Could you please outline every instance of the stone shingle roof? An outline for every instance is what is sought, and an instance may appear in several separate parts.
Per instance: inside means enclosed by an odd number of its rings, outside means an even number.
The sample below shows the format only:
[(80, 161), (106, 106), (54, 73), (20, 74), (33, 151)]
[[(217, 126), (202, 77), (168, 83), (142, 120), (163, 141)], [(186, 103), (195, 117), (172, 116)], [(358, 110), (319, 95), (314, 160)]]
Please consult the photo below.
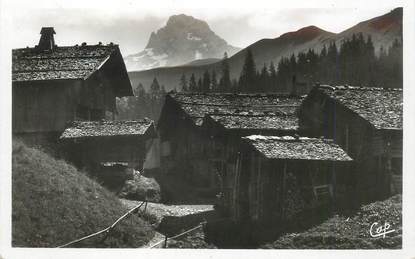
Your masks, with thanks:
[(223, 114), (215, 114), (213, 115), (209, 115), (210, 118), (221, 125), (226, 129), (242, 129), (259, 130), (263, 129), (276, 130), (299, 130), (299, 121), (297, 115), (286, 115), (270, 114), (266, 115), (262, 114)]
[(242, 114), (250, 112), (250, 113), (266, 115), (270, 112), (274, 112), (282, 114), (295, 114), (297, 109), (301, 102), (301, 98), (278, 94), (245, 94), (223, 93), (170, 93), (169, 95), (194, 122), (199, 127), (202, 123), (204, 115), (217, 113), (228, 114)]
[(263, 106), (261, 107), (278, 105), (281, 106), (298, 106), (301, 102), (301, 98), (292, 97), (288, 95), (276, 94), (254, 94), (232, 93), (170, 93), (169, 95), (179, 103), (193, 104), (206, 105), (206, 104), (213, 105), (217, 105), (224, 106), (228, 105), (235, 106)]
[(403, 111), (403, 94), (402, 89), (380, 88), (359, 87), (343, 86), (321, 86), (317, 89), (336, 101), (350, 110), (354, 112), (374, 126), (377, 129), (402, 129)]
[(85, 138), (92, 137), (125, 136), (137, 136), (146, 134), (149, 129), (154, 126), (153, 121), (149, 119), (142, 119), (144, 120), (132, 121), (77, 121), (73, 122), (71, 126), (65, 129), (65, 130), (60, 137), (60, 139), (66, 139)]
[(118, 45), (93, 45), (79, 46), (57, 47), (52, 51), (46, 52), (42, 52), (38, 51), (34, 48), (13, 49), (12, 53), (12, 81), (27, 81), (46, 80), (69, 79), (85, 79), (98, 69), (109, 58), (111, 54), (118, 50)]
[(307, 160), (339, 161), (353, 161), (347, 154), (347, 153), (331, 140), (302, 137), (297, 138), (289, 136), (280, 137), (274, 136), (251, 135), (243, 138), (243, 141), (247, 142), (249, 145), (269, 159)]

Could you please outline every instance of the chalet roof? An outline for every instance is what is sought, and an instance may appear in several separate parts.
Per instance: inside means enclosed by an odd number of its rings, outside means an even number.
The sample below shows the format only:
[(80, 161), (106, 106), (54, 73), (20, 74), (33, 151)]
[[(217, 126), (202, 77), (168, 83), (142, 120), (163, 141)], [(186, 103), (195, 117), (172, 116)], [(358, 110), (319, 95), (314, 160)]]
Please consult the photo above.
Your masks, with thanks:
[(226, 129), (249, 129), (256, 130), (254, 129), (262, 130), (260, 129), (281, 130), (299, 130), (299, 118), (295, 115), (269, 114), (213, 114), (209, 115), (210, 118), (221, 125)]
[(55, 47), (53, 51), (40, 51), (35, 48), (28, 48), (14, 49), (12, 52), (12, 81), (19, 81), (53, 80), (62, 79), (86, 79), (109, 59), (112, 53), (118, 50), (118, 45), (91, 45), (79, 46)]
[(403, 94), (402, 89), (382, 88), (356, 87), (348, 86), (319, 86), (317, 89), (335, 100), (360, 116), (371, 124), (377, 129), (402, 129), (403, 111)]
[(341, 161), (353, 161), (347, 154), (347, 153), (331, 140), (314, 138), (300, 137), (297, 138), (289, 136), (278, 137), (276, 136), (271, 136), (251, 135), (242, 139), (259, 152), (269, 159), (307, 160)]
[(179, 103), (188, 104), (210, 105), (229, 106), (259, 106), (263, 107), (268, 106), (296, 106), (300, 105), (301, 98), (282, 94), (269, 94), (255, 93), (251, 94), (235, 93), (170, 93), (169, 95)]
[(197, 126), (201, 126), (203, 117), (207, 114), (219, 113), (226, 114), (242, 114), (246, 112), (263, 115), (272, 112), (276, 112), (284, 114), (295, 114), (298, 107), (301, 102), (301, 98), (278, 94), (245, 94), (223, 93), (169, 93), (169, 95), (194, 122)]
[(154, 126), (153, 120), (147, 119), (142, 119), (144, 120), (130, 121), (77, 121), (73, 122), (71, 126), (65, 129), (65, 130), (60, 137), (60, 139), (65, 139), (86, 138), (91, 137), (124, 136), (138, 136), (146, 134), (149, 129)]

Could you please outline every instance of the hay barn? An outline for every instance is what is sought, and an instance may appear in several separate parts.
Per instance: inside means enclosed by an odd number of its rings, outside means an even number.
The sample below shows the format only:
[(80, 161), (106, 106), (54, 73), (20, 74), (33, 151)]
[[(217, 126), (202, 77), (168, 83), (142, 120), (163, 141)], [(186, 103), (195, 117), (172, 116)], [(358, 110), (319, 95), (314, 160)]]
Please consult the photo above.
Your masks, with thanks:
[(12, 50), (12, 130), (14, 135), (24, 139), (28, 144), (32, 144), (45, 146), (54, 145), (69, 122), (80, 120), (97, 120), (113, 118), (116, 111), (116, 97), (133, 95), (131, 86), (123, 59), (118, 46), (113, 44), (104, 45), (100, 43), (96, 45), (90, 45), (84, 44), (72, 46), (56, 46), (54, 39), (55, 30), (51, 27), (44, 27), (41, 31), (41, 36), (38, 46)]
[(403, 106), (403, 98), (402, 89), (356, 87), (348, 86), (316, 86), (305, 99), (302, 104), (299, 112), (301, 126), (306, 128), (316, 136), (323, 136), (332, 139), (346, 151), (354, 160), (352, 171), (354, 175), (357, 191), (354, 198), (363, 202), (367, 202), (382, 199), (396, 193), (402, 192), (402, 144), (403, 130), (402, 126)]
[(70, 127), (66, 128), (60, 137), (61, 142), (68, 155), (68, 159), (80, 167), (88, 166), (93, 168), (106, 163), (117, 164), (124, 164), (131, 168), (142, 171), (145, 157), (152, 143), (152, 139), (156, 137), (156, 133), (153, 121), (148, 119), (133, 121), (74, 121)]

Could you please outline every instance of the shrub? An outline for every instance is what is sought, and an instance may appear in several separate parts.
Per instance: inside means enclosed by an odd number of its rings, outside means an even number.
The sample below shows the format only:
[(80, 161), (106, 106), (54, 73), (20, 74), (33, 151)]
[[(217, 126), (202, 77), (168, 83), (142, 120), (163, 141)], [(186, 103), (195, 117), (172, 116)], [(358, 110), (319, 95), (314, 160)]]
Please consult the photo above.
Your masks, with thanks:
[(147, 201), (155, 202), (159, 202), (161, 198), (161, 193), (160, 186), (154, 178), (147, 178), (136, 172), (134, 172), (133, 179), (125, 181), (123, 186), (118, 195), (122, 198), (125, 198), (135, 200), (143, 200), (147, 199)]

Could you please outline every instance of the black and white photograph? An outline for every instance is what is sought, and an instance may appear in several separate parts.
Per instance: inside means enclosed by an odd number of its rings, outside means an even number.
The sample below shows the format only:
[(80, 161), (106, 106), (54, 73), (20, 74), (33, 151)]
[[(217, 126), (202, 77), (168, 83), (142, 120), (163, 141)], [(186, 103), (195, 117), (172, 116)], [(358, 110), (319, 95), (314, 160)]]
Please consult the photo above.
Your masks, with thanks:
[(325, 1), (289, 3), (261, 0), (253, 2), (223, 1), (196, 2), (188, 1), (60, 1), (0, 0), (0, 15), (2, 111), (1, 144), (2, 178), (0, 208), (2, 222), (0, 258), (71, 258), (86, 257), (123, 258), (124, 251), (133, 258), (154, 256), (162, 258), (193, 256), (207, 258), (223, 257), (318, 258), (337, 256), (371, 258), (415, 258), (414, 183), (413, 167), (414, 97), (414, 3), (410, 1), (349, 1)]

